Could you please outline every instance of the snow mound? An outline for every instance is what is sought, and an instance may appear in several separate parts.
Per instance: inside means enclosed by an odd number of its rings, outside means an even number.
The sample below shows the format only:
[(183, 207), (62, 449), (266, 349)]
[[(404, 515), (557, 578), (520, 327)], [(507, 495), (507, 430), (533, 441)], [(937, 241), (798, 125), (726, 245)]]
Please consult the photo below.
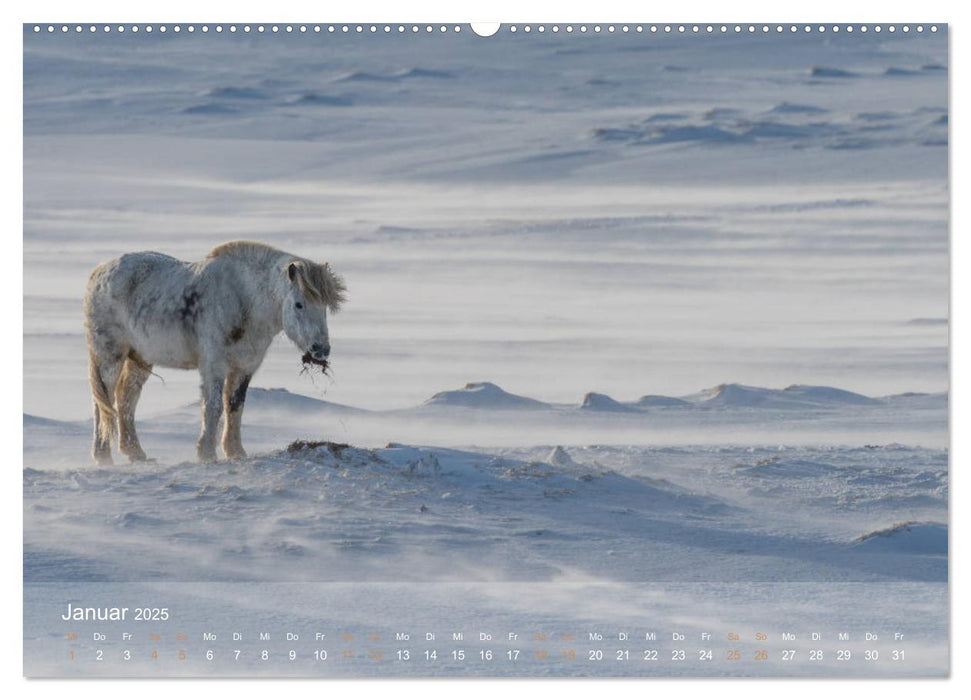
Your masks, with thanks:
[(783, 390), (788, 397), (797, 397), (808, 402), (826, 404), (865, 405), (876, 405), (881, 404), (878, 400), (856, 393), (836, 388), (825, 386), (791, 385)]
[(737, 384), (722, 384), (710, 389), (704, 390), (695, 396), (699, 404), (707, 406), (726, 407), (778, 407), (778, 392), (768, 389)]
[[(270, 411), (285, 412), (298, 412), (303, 414), (321, 411), (333, 411), (337, 410), (357, 412), (361, 410), (335, 403), (291, 392), (282, 388), (268, 388), (250, 387), (246, 396), (246, 412)], [(201, 404), (197, 401), (184, 407), (186, 409), (196, 409)]]
[(78, 428), (77, 424), (47, 418), (25, 413), (23, 415), (23, 426), (25, 430), (29, 428), (48, 428), (58, 430), (65, 430), (71, 432), (75, 432)]
[(948, 550), (948, 532), (946, 524), (937, 522), (925, 522), (907, 521), (909, 522), (896, 523), (890, 527), (863, 535), (854, 541), (856, 547), (875, 551), (936, 555), (946, 555)]
[(453, 406), (469, 408), (508, 410), (511, 409), (540, 409), (549, 408), (549, 404), (533, 399), (506, 392), (498, 386), (490, 382), (473, 382), (465, 385), (462, 389), (440, 392), (434, 395), (422, 405), (427, 406)]
[(679, 398), (660, 395), (644, 395), (636, 402), (639, 407), (658, 407), (681, 406), (689, 406), (690, 402), (684, 400)]
[(631, 407), (620, 402), (607, 395), (593, 392), (588, 392), (583, 399), (580, 408), (583, 410), (606, 411), (611, 411), (624, 412), (633, 410)]
[(546, 460), (547, 463), (556, 466), (574, 466), (577, 464), (562, 446), (556, 445), (551, 451)]
[(735, 384), (722, 384), (687, 398), (702, 406), (742, 408), (799, 409), (818, 407), (830, 407), (872, 405), (881, 405), (878, 400), (848, 391), (824, 386), (813, 386), (793, 385), (781, 390)]

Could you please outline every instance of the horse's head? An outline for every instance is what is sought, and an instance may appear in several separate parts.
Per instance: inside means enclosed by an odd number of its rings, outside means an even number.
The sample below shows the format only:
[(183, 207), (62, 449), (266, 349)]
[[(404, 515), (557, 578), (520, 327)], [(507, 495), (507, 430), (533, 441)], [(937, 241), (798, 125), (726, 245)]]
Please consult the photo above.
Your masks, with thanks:
[(285, 267), (289, 282), (283, 304), (283, 325), (285, 333), (304, 353), (304, 361), (326, 366), (326, 361), (330, 353), (330, 346), (327, 322), (327, 310), (337, 311), (345, 298), (345, 287), (342, 278), (332, 272), (328, 264), (321, 265), (297, 258)]

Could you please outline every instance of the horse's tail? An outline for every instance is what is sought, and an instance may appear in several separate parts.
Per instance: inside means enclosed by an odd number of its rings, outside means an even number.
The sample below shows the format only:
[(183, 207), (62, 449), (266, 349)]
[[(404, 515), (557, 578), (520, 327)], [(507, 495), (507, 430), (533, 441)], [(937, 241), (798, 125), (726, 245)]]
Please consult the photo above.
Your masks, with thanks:
[(90, 353), (89, 371), (93, 400), (98, 409), (97, 416), (98, 423), (96, 427), (100, 438), (110, 443), (115, 436), (117, 421), (117, 413), (114, 407), (112, 398), (103, 379), (98, 361), (93, 350)]

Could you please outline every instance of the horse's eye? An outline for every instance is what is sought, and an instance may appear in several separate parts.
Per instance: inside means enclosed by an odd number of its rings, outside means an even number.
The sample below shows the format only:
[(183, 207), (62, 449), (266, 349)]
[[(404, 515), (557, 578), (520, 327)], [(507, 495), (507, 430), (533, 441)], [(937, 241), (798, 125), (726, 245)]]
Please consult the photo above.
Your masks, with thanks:
[(296, 302), (295, 307), (298, 309), (303, 309), (303, 304), (300, 302)]

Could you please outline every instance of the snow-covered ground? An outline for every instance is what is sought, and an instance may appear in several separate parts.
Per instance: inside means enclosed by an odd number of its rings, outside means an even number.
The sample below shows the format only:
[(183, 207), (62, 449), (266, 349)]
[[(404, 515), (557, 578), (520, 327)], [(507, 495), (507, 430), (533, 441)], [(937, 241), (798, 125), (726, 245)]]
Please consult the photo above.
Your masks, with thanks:
[[(659, 633), (773, 629), (907, 631), (909, 662), (837, 666), (808, 663), (762, 667), (540, 664), (409, 667), (348, 661), (327, 673), (376, 674), (939, 674), (947, 671), (948, 343), (947, 34), (818, 36), (473, 35), (39, 35), (26, 32), (24, 62), (24, 561), (28, 673), (69, 675), (61, 626), (49, 624), (53, 605), (151, 592), (179, 612), (170, 629), (196, 637), (242, 613), (278, 632), (326, 623), (330, 630), (480, 630), (644, 631), (647, 619)], [(299, 351), (281, 337), (254, 379), (243, 421), (248, 459), (202, 465), (192, 459), (199, 418), (196, 373), (157, 368), (139, 407), (139, 435), (154, 463), (97, 468), (89, 461), (89, 394), (80, 302), (89, 269), (126, 251), (152, 249), (195, 260), (221, 241), (253, 238), (331, 264), (348, 279), (349, 303), (331, 322), (333, 376), (300, 374)], [(164, 673), (208, 673), (197, 645), (186, 667), (166, 666)], [(312, 667), (273, 667), (270, 672), (315, 676)], [(251, 662), (217, 672), (267, 673)]]

